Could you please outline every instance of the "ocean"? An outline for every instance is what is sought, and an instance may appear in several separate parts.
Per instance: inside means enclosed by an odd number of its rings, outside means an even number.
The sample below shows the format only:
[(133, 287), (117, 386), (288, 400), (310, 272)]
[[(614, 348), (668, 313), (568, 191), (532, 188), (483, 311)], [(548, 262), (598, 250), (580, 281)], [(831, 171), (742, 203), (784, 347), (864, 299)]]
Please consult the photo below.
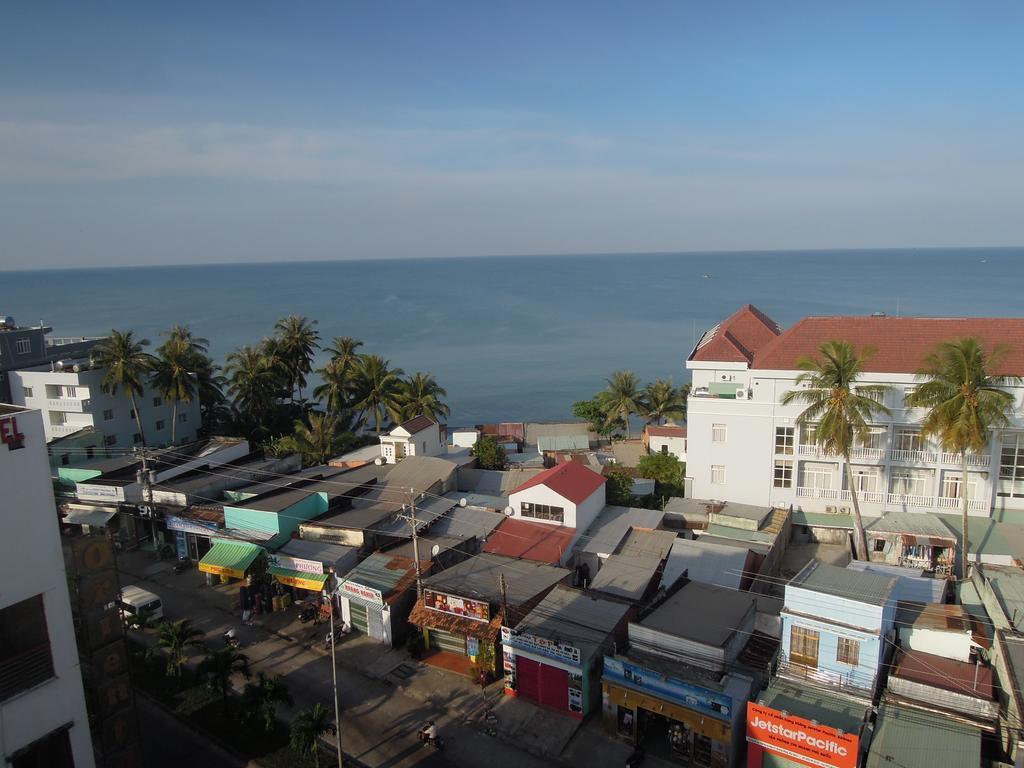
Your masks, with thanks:
[(631, 369), (645, 381), (664, 376), (680, 384), (689, 379), (684, 361), (702, 332), (746, 303), (753, 303), (785, 327), (806, 315), (885, 313), (934, 316), (1020, 316), (1024, 248), (995, 249), (887, 250), (599, 255), (319, 262), (4, 272), (1, 312), (26, 325), (44, 321), (56, 336), (101, 335), (112, 328), (131, 329), (159, 344), (162, 331), (175, 324), (187, 324), (211, 341), (211, 351), (218, 360), (240, 345), (255, 343), (271, 333), (276, 319), (292, 312), (314, 318), (325, 341), (339, 334), (364, 340), (364, 351), (380, 354), (407, 373), (430, 372), (448, 390), (452, 426), (502, 420), (552, 420), (570, 418), (572, 404), (604, 388), (604, 378), (617, 369)]

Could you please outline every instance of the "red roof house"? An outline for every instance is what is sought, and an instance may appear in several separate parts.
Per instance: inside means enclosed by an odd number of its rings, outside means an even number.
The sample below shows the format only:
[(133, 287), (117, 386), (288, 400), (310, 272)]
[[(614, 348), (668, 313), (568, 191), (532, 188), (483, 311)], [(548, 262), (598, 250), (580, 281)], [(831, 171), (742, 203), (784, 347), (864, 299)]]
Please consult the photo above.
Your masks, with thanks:
[(605, 506), (605, 478), (579, 462), (565, 462), (534, 476), (514, 489), (509, 496), (509, 501), (514, 517), (542, 523), (584, 529), (591, 523)]

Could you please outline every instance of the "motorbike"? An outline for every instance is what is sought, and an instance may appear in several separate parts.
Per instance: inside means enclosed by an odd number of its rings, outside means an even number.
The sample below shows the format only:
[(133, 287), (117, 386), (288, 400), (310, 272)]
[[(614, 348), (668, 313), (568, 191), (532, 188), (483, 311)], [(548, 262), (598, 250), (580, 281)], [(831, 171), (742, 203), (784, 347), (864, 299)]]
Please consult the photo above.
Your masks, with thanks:
[(430, 738), (427, 733), (427, 728), (426, 726), (419, 730), (417, 735), (420, 742), (424, 744), (424, 746), (431, 746), (437, 750), (440, 751), (444, 749), (444, 740), (439, 736), (432, 738)]
[(191, 561), (186, 558), (179, 558), (173, 567), (173, 571), (175, 575), (180, 575), (188, 570), (191, 565)]
[(301, 609), (298, 616), (301, 623), (307, 623), (316, 619), (319, 609), (314, 606), (306, 606)]
[(228, 630), (221, 636), (226, 646), (232, 648), (236, 649), (240, 647), (241, 643), (235, 634), (233, 630)]

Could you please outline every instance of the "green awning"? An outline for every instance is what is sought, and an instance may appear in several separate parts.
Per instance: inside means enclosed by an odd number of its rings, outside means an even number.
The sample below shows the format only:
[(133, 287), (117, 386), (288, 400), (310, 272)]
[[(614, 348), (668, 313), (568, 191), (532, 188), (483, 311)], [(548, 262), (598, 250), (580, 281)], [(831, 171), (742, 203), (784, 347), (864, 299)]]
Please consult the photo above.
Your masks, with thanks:
[(241, 542), (235, 542), (217, 541), (199, 563), (199, 571), (220, 575), (225, 575), (235, 578), (244, 578), (245, 572), (262, 550), (257, 545)]
[(312, 591), (322, 591), (328, 576), (326, 573), (316, 573), (305, 571), (300, 571), (274, 566), (268, 567), (268, 573), (274, 576), (280, 583)]

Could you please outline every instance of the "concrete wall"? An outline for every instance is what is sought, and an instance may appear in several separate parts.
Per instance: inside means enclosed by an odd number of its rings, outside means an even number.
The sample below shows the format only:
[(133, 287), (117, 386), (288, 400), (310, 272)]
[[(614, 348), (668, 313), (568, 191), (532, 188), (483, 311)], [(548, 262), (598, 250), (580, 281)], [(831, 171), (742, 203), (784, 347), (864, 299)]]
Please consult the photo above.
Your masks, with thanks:
[(268, 546), (280, 546), (298, 530), (301, 523), (312, 519), (327, 511), (327, 503), (326, 496), (318, 493), (313, 493), (291, 506), (279, 512), (275, 512), (239, 507), (225, 507), (225, 527), (257, 531), (275, 534), (275, 539), (268, 542)]
[(0, 444), (0, 486), (4, 493), (4, 518), (10, 530), (18, 533), (0, 538), (0, 609), (42, 594), (55, 677), (0, 703), (0, 753), (8, 756), (67, 723), (71, 723), (69, 734), (76, 767), (91, 768), (94, 763), (61, 544), (46, 448), (42, 414), (38, 410), (11, 414), (0, 414), (0, 418), (15, 417), (18, 431), (24, 435), (24, 447), (14, 451)]
[[(513, 510), (513, 517), (533, 522), (543, 523), (555, 526), (562, 525), (570, 527), (577, 527), (577, 509), (575, 504), (544, 485), (538, 485), (510, 495), (509, 504)], [(523, 517), (521, 513), (521, 506), (524, 502), (532, 504), (541, 504), (563, 508), (563, 522), (540, 520), (530, 517)]]
[(685, 463), (687, 459), (687, 439), (684, 437), (673, 437), (655, 436), (651, 435), (649, 439), (649, 449), (651, 453), (661, 453), (663, 447), (666, 448), (668, 453), (674, 455)]

